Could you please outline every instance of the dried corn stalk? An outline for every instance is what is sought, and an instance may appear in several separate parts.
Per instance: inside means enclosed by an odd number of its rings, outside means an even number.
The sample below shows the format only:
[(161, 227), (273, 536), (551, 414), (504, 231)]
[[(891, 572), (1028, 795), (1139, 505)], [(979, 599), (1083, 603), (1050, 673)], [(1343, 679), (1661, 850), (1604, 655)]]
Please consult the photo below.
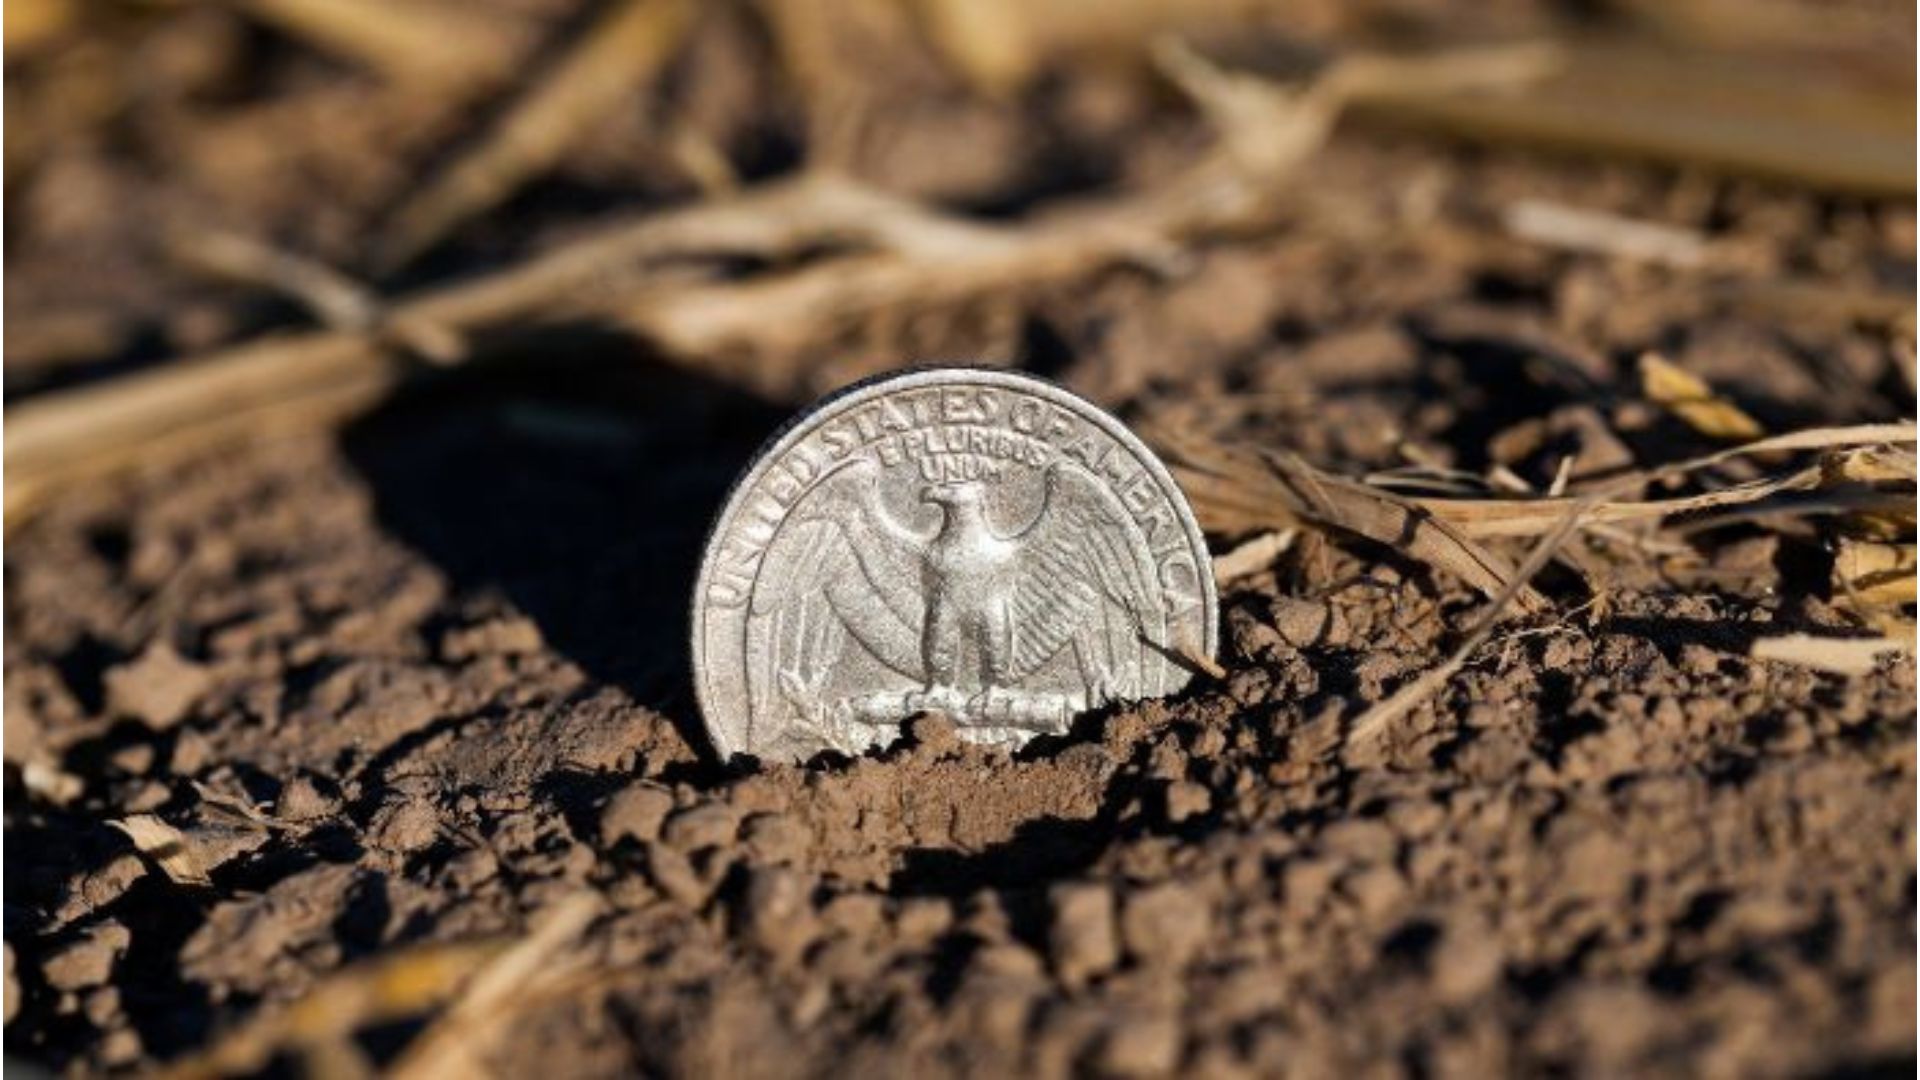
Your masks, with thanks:
[[(1316, 469), (1293, 456), (1262, 454), (1248, 447), (1226, 445), (1166, 427), (1153, 426), (1143, 434), (1171, 455), (1178, 476), (1204, 526), (1214, 531), (1243, 531), (1248, 527), (1286, 529), (1305, 524), (1347, 532), (1392, 548), (1493, 598), (1516, 581), (1515, 568), (1510, 561), (1464, 534), (1458, 527), (1431, 514), (1416, 500)], [(1543, 611), (1546, 600), (1524, 584), (1515, 590), (1512, 602), (1524, 612)]]
[[(831, 177), (807, 177), (656, 215), (472, 282), (385, 303), (373, 328), (255, 342), (62, 394), (46, 395), (7, 410), (7, 526), (63, 484), (255, 434), (323, 428), (376, 402), (404, 377), (408, 353), (449, 361), (465, 358), (465, 336), (542, 317), (598, 319), (627, 327), (683, 362), (777, 398), (811, 390), (803, 373), (739, 350), (826, 336), (849, 321), (885, 311), (962, 302), (984, 293), (1070, 277), (1119, 263), (1164, 264), (1192, 235), (1263, 219), (1288, 170), (1320, 144), (1335, 110), (1360, 88), (1510, 87), (1540, 76), (1556, 59), (1551, 48), (1520, 46), (1405, 60), (1357, 57), (1336, 63), (1322, 78), (1330, 88), (1289, 91), (1219, 72), (1195, 56), (1172, 61), (1220, 132), (1220, 149), (1160, 189), (1089, 202), (1015, 226), (956, 218)], [(415, 251), (528, 176), (529, 146), (550, 153), (557, 137), (539, 118), (557, 116), (569, 124), (606, 101), (610, 79), (629, 89), (640, 68), (662, 60), (683, 0), (633, 0), (610, 16), (619, 35), (603, 27), (508, 118), (494, 139), (402, 211), (395, 251)], [(696, 285), (663, 286), (654, 271), (661, 260), (710, 253), (780, 255), (827, 242), (852, 252), (783, 274)]]
[[(1310, 524), (1352, 533), (1389, 546), (1492, 597), (1517, 579), (1513, 564), (1483, 544), (1487, 539), (1546, 535), (1577, 508), (1576, 529), (1592, 531), (1623, 522), (1655, 523), (1681, 516), (1717, 522), (1763, 507), (1770, 513), (1864, 515), (1913, 521), (1914, 489), (1910, 476), (1912, 453), (1891, 446), (1915, 441), (1915, 425), (1904, 423), (1816, 429), (1763, 439), (1706, 456), (1616, 478), (1579, 495), (1499, 499), (1411, 497), (1322, 471), (1296, 459), (1156, 423), (1143, 433), (1167, 454), (1205, 529), (1232, 534)], [(1654, 499), (1622, 497), (1654, 481), (1680, 479), (1739, 456), (1766, 456), (1807, 449), (1828, 451), (1819, 462), (1786, 473), (1691, 495)], [(1895, 596), (1890, 554), (1854, 556), (1872, 560), (1865, 583)], [(1522, 611), (1541, 611), (1545, 602), (1529, 589), (1520, 589), (1513, 603)]]
[(550, 169), (580, 136), (652, 78), (676, 51), (693, 14), (685, 0), (623, 0), (575, 45), (552, 74), (521, 99), (480, 145), (461, 158), (400, 207), (385, 243), (382, 262), (399, 265), (440, 242), (453, 228), (501, 203), (529, 179)]

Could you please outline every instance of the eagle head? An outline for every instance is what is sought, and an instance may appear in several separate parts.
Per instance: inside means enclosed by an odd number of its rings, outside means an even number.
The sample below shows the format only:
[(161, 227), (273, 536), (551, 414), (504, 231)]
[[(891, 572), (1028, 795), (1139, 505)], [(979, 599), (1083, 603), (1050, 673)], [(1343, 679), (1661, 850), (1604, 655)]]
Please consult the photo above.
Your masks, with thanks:
[(981, 505), (985, 499), (986, 492), (985, 485), (977, 480), (959, 480), (929, 484), (922, 489), (921, 496), (924, 501), (950, 509), (956, 509)]

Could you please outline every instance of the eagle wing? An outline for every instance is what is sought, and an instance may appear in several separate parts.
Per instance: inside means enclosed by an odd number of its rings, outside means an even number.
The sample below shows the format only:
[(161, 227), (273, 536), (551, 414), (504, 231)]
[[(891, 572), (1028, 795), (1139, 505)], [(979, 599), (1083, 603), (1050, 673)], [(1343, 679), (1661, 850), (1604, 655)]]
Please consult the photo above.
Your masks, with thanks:
[(1033, 673), (1071, 644), (1093, 696), (1151, 696), (1162, 692), (1162, 662), (1149, 647), (1164, 642), (1167, 623), (1150, 551), (1142, 529), (1111, 489), (1082, 467), (1062, 461), (1049, 469), (1043, 506), (1031, 525), (1016, 536), (1020, 544), (1008, 594), (1009, 649), (1007, 674), (1014, 682)]
[(920, 556), (927, 539), (893, 520), (877, 502), (877, 465), (862, 458), (836, 468), (806, 491), (783, 519), (765, 553), (752, 592), (746, 630), (750, 729), (768, 718), (800, 712), (822, 702), (822, 692), (850, 637), (887, 667), (915, 680), (921, 678), (920, 638), (925, 616), (919, 581)]

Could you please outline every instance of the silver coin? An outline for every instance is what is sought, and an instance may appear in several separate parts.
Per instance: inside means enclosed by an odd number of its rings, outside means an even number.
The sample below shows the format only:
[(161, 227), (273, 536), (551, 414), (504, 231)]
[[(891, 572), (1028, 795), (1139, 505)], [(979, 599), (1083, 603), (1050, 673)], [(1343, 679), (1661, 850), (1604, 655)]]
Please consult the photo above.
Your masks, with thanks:
[(1159, 460), (1113, 416), (1050, 382), (1010, 371), (925, 367), (869, 380), (827, 398), (777, 434), (738, 482), (709, 537), (693, 599), (692, 654), (697, 694), (713, 744), (723, 758), (744, 752), (766, 760), (798, 761), (827, 749), (853, 754), (894, 740), (904, 719), (936, 711), (952, 717), (961, 738), (1014, 747), (1039, 733), (1063, 733), (1075, 715), (1103, 704), (1168, 695), (1189, 680), (1181, 651), (1212, 657), (1217, 646), (1217, 595), (1203, 539), (1184, 496)]

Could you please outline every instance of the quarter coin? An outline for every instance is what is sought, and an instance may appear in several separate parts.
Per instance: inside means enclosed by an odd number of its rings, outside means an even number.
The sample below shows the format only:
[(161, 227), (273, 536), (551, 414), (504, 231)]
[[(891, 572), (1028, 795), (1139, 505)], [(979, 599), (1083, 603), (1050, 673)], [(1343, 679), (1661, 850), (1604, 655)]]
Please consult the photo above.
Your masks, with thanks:
[(1217, 644), (1217, 599), (1208, 554), (1188, 503), (1162, 463), (1113, 416), (1047, 380), (1005, 370), (921, 368), (864, 381), (825, 399), (777, 433), (737, 483), (709, 536), (692, 603), (692, 657), (698, 699), (714, 746), (723, 758), (744, 752), (766, 760), (799, 761), (827, 749), (852, 754), (894, 740), (903, 721), (924, 711), (945, 713), (965, 740), (1012, 747), (1040, 733), (1062, 734), (1076, 714), (1107, 704), (1166, 695), (1188, 682), (1181, 652), (1213, 657)]

